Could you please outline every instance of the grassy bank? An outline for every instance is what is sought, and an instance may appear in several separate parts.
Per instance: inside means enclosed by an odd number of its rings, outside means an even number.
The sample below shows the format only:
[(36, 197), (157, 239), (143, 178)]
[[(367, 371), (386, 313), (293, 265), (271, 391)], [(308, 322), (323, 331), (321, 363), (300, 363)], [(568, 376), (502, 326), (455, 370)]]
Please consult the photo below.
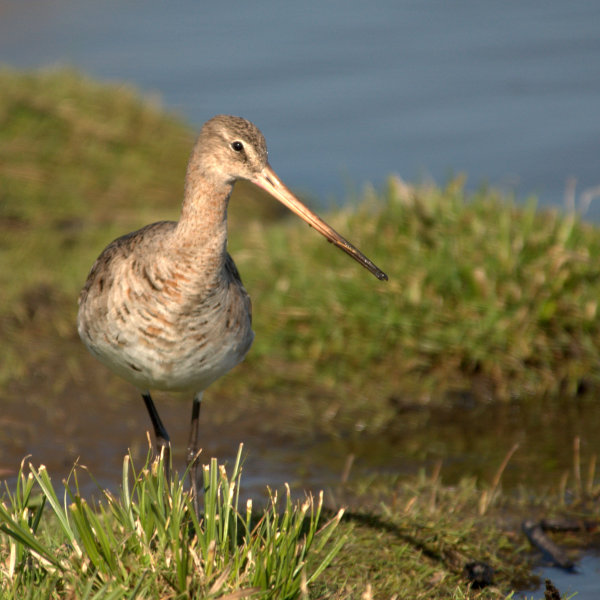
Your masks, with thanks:
[[(531, 574), (533, 554), (520, 529), (521, 518), (567, 516), (573, 524), (586, 522), (590, 532), (554, 537), (570, 559), (577, 559), (578, 549), (594, 544), (593, 522), (598, 522), (597, 490), (592, 473), (582, 479), (577, 455), (572, 472), (555, 491), (533, 502), (528, 493), (506, 495), (500, 491), (504, 462), (491, 483), (482, 485), (467, 477), (451, 488), (442, 483), (440, 468), (408, 478), (374, 476), (338, 486), (325, 509), (322, 496), (293, 502), (288, 494), (272, 493), (265, 509), (256, 508), (250, 500), (243, 501), (242, 452), (241, 447), (234, 465), (219, 465), (215, 459), (203, 467), (203, 506), (198, 518), (180, 475), (167, 481), (161, 461), (148, 459), (144, 465), (136, 465), (129, 455), (124, 458), (121, 487), (116, 495), (99, 489), (91, 504), (79, 492), (79, 480), (94, 475), (76, 465), (68, 479), (57, 485), (45, 468), (23, 464), (14, 489), (0, 493), (0, 597), (4, 599), (42, 599), (211, 598), (227, 600), (242, 598), (349, 600), (357, 598), (478, 600), (514, 598), (514, 588), (534, 588), (538, 582)], [(471, 576), (475, 564), (483, 575)]]
[[(203, 513), (197, 518), (181, 479), (166, 481), (161, 463), (148, 461), (138, 472), (129, 457), (124, 459), (122, 485), (119, 495), (99, 491), (100, 500), (91, 505), (79, 494), (80, 469), (75, 469), (64, 486), (55, 486), (45, 468), (23, 467), (15, 491), (5, 493), (0, 508), (0, 596), (7, 599), (70, 598), (222, 598), (335, 598), (506, 598), (511, 585), (525, 583), (530, 566), (520, 547), (518, 535), (498, 526), (499, 493), (495, 488), (480, 489), (466, 479), (457, 489), (445, 488), (437, 478), (419, 477), (411, 481), (370, 481), (354, 488), (353, 498), (348, 497), (349, 487), (341, 491), (346, 502), (362, 507), (347, 512), (323, 510), (322, 498), (293, 503), (289, 497), (278, 500), (275, 494), (263, 512), (239, 501), (241, 473), (239, 457), (230, 474), (214, 460), (204, 468)], [(493, 573), (493, 586), (481, 590), (468, 583), (464, 568), (473, 561), (484, 562)]]
[[(243, 389), (245, 405), (259, 394), (263, 403), (277, 382), (278, 395), (299, 393), (300, 401), (321, 397), (355, 419), (367, 402), (371, 427), (394, 419), (388, 397), (407, 395), (422, 402), (443, 402), (444, 391), (459, 389), (489, 399), (578, 393), (585, 386), (599, 383), (598, 319), (600, 230), (573, 217), (537, 211), (534, 204), (523, 208), (487, 189), (467, 197), (459, 179), (441, 189), (433, 186), (411, 187), (392, 177), (384, 191), (366, 191), (360, 207), (330, 215), (328, 219), (388, 272), (391, 281), (379, 283), (291, 216), (246, 186), (237, 187), (231, 202), (231, 249), (254, 303), (256, 342), (245, 364), (227, 378), (227, 389)], [(112, 238), (157, 219), (178, 217), (185, 167), (193, 136), (187, 128), (152, 104), (140, 102), (132, 90), (98, 85), (68, 71), (28, 75), (0, 71), (0, 332), (5, 341), (0, 381), (25, 377), (32, 367), (41, 368), (59, 344), (70, 365), (66, 379), (83, 378), (90, 363), (82, 363), (73, 327), (78, 291), (95, 257)], [(224, 384), (216, 384), (214, 394), (227, 394)]]
[[(256, 190), (238, 184), (230, 204), (230, 248), (254, 303), (255, 345), (245, 362), (207, 392), (207, 409), (215, 420), (237, 423), (254, 415), (256, 428), (298, 438), (363, 431), (376, 435), (394, 430), (406, 406), (450, 404), (455, 395), (475, 402), (544, 401), (546, 409), (599, 386), (598, 314), (600, 229), (570, 216), (518, 206), (490, 189), (467, 195), (460, 178), (444, 186), (409, 186), (393, 176), (384, 190), (366, 190), (358, 206), (329, 215), (326, 219), (386, 271), (391, 280), (382, 284)], [(194, 135), (183, 123), (125, 87), (99, 85), (69, 71), (33, 73), (0, 72), (0, 340), (0, 399), (5, 405), (32, 398), (47, 406), (70, 406), (68, 399), (102, 405), (132, 394), (130, 387), (111, 378), (84, 350), (75, 331), (76, 298), (92, 263), (109, 240), (153, 221), (178, 218), (186, 162)], [(352, 489), (353, 508), (338, 525), (328, 544), (349, 536), (343, 550), (309, 590), (314, 597), (345, 598), (363, 596), (388, 597), (409, 586), (413, 598), (502, 597), (520, 576), (522, 541), (498, 523), (507, 506), (481, 505), (493, 491), (466, 480), (454, 488), (444, 487), (437, 478), (425, 477), (363, 482), (365, 493)], [(128, 564), (122, 556), (102, 558), (103, 540), (88, 539), (93, 556), (72, 561), (73, 541), (57, 532), (57, 513), (37, 478), (32, 484), (47, 505), (5, 498), (6, 518), (39, 533), (41, 546), (31, 552), (31, 540), (2, 536), (0, 556), (7, 598), (24, 583), (47, 585), (44, 592), (93, 598), (114, 590), (114, 598), (133, 597), (135, 589), (177, 598), (185, 587), (176, 563)], [(487, 561), (496, 569), (498, 588), (468, 592), (463, 564), (476, 559)], [(223, 579), (194, 580), (195, 589), (224, 596), (255, 582), (231, 583), (236, 571), (223, 568)], [(128, 529), (105, 507), (106, 538), (113, 546), (145, 525)], [(94, 518), (77, 503), (76, 489), (70, 497), (86, 536), (85, 521)], [(184, 505), (179, 505), (187, 525), (203, 536)], [(80, 570), (69, 570), (73, 564), (95, 575), (89, 590)], [(278, 527), (275, 511), (263, 522)], [(138, 488), (167, 485), (151, 480)], [(156, 539), (174, 543), (163, 530)], [(102, 570), (112, 559), (115, 572)]]

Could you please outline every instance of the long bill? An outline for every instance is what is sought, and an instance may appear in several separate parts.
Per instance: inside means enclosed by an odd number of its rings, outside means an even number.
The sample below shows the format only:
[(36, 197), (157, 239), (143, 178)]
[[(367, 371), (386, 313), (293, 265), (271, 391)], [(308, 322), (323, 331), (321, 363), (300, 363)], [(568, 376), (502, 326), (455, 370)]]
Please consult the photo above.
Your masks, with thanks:
[(380, 280), (387, 280), (388, 276), (382, 271), (370, 260), (294, 196), (290, 190), (281, 182), (271, 167), (268, 165), (250, 181), (266, 191), (299, 216), (329, 241), (339, 247), (372, 273)]

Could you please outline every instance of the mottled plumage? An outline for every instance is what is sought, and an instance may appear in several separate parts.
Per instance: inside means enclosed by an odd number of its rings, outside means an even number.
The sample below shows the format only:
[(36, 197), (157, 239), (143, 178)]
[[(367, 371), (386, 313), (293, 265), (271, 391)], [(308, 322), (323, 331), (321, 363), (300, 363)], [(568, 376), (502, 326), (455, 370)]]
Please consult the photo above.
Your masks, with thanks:
[(227, 253), (211, 277), (207, 268), (199, 278), (198, 268), (201, 258), (188, 251), (182, 251), (174, 241), (177, 224), (172, 222), (159, 222), (117, 239), (109, 245), (96, 262), (80, 295), (79, 334), (91, 353), (116, 373), (142, 390), (193, 391), (203, 390), (241, 361), (249, 350), (254, 336), (251, 327), (251, 304), (232, 259)]

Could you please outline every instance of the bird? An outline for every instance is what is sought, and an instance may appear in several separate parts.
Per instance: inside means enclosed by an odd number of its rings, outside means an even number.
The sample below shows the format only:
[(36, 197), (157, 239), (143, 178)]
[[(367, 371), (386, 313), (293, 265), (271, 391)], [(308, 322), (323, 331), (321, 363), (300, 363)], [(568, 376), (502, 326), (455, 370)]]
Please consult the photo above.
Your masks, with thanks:
[(151, 391), (186, 392), (193, 396), (189, 438), (186, 457), (195, 499), (198, 495), (194, 468), (198, 451), (198, 425), (203, 394), (207, 387), (242, 361), (248, 352), (254, 339), (251, 302), (233, 260), (227, 251), (227, 214), (229, 199), (236, 181), (246, 180), (265, 190), (380, 279), (387, 280), (387, 275), (307, 207), (283, 184), (269, 164), (265, 137), (254, 124), (240, 116), (218, 115), (203, 124), (191, 153), (186, 172), (180, 220), (156, 222), (118, 238), (108, 245), (93, 264), (79, 297), (77, 323), (79, 336), (91, 354), (112, 371), (137, 387), (141, 394), (153, 427), (158, 450), (165, 454), (165, 464), (169, 463), (170, 439), (151, 396)]

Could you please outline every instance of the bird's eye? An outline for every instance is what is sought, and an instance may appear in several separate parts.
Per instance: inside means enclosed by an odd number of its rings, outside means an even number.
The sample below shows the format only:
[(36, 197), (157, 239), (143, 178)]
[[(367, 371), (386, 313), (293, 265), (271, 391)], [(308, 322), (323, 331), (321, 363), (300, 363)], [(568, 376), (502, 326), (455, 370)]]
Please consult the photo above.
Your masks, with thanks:
[(239, 141), (235, 141), (231, 143), (231, 145), (232, 149), (237, 152), (241, 152), (244, 148), (243, 143)]

